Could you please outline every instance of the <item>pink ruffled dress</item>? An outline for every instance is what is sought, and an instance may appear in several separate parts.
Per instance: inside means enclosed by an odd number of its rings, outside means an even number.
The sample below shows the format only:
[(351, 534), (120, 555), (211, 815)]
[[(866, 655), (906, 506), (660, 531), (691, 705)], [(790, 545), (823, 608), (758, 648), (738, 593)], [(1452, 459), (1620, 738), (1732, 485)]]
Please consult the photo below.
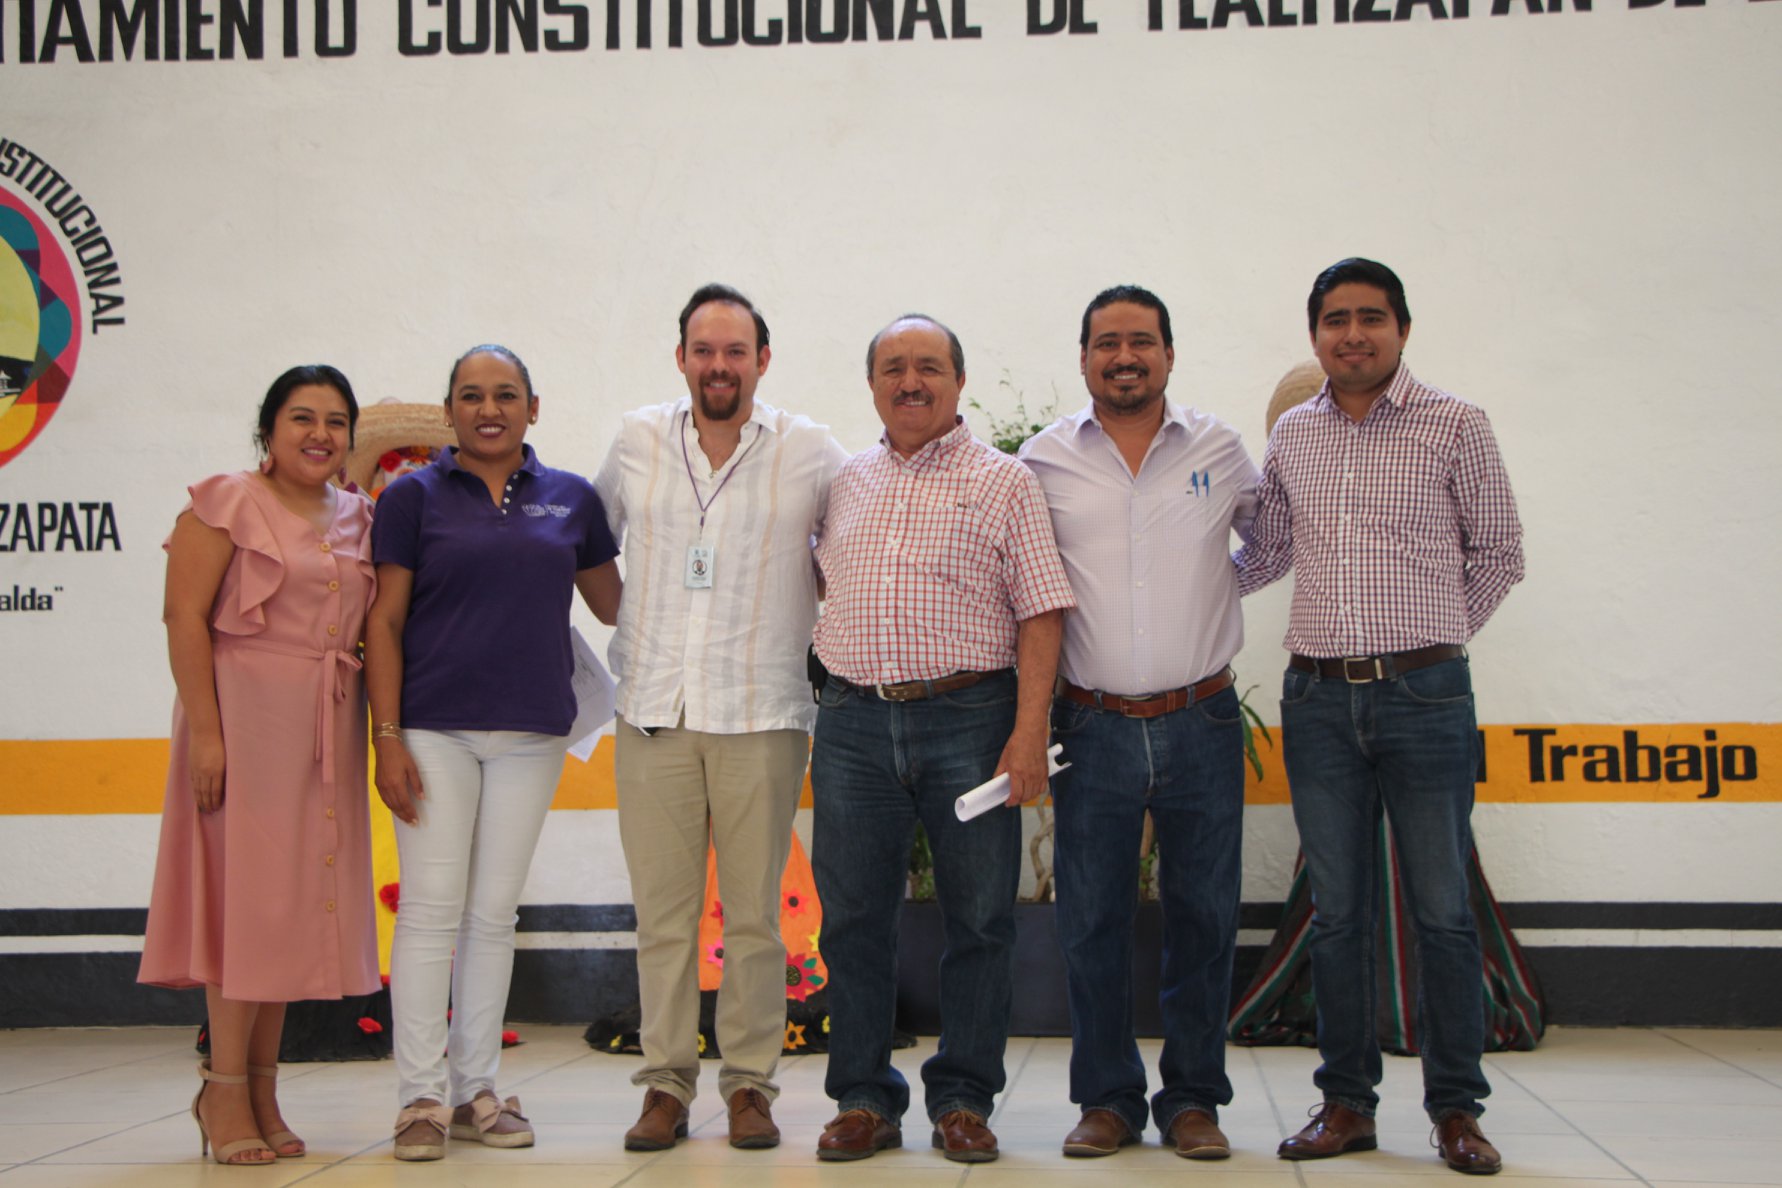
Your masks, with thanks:
[(210, 613), (215, 679), (225, 744), (225, 794), (219, 812), (199, 814), (189, 782), (187, 721), (177, 701), (159, 848), (139, 982), (180, 988), (216, 983), (228, 999), (271, 1002), (337, 998), (372, 993), (379, 987), (371, 863), (365, 698), (356, 647), (374, 587), (369, 532), (372, 503), (360, 495), (338, 491), (334, 521), (325, 535), (281, 504), (255, 473), (217, 475), (191, 487), (188, 509), (206, 524), (227, 532), (236, 548)]

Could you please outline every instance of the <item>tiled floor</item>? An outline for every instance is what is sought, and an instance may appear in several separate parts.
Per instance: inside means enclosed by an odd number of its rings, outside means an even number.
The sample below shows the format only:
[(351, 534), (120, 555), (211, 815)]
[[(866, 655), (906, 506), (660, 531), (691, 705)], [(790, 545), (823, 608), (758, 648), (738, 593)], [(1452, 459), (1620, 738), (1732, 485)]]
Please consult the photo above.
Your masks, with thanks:
[[(1237, 1098), (1221, 1119), (1237, 1150), (1228, 1163), (1188, 1163), (1151, 1143), (1100, 1160), (1065, 1160), (1057, 1147), (1076, 1116), (1066, 1097), (1067, 1040), (1015, 1039), (1008, 1050), (1009, 1087), (993, 1120), (1004, 1150), (999, 1162), (968, 1167), (943, 1162), (914, 1116), (907, 1148), (852, 1165), (819, 1165), (813, 1158), (814, 1139), (833, 1109), (822, 1093), (823, 1056), (788, 1059), (782, 1067), (783, 1095), (774, 1110), (788, 1140), (776, 1151), (739, 1152), (724, 1143), (724, 1117), (707, 1064), (707, 1092), (693, 1106), (691, 1138), (669, 1153), (629, 1155), (620, 1146), (642, 1096), (628, 1081), (636, 1059), (593, 1054), (572, 1027), (526, 1026), (522, 1045), (505, 1053), (503, 1091), (520, 1094), (541, 1138), (532, 1150), (495, 1151), (460, 1142), (438, 1164), (397, 1164), (388, 1153), (394, 1076), (390, 1063), (286, 1066), (283, 1099), (286, 1116), (312, 1145), (309, 1157), (266, 1168), (223, 1168), (202, 1161), (186, 1107), (196, 1084), (189, 1029), (0, 1031), (0, 1187), (122, 1185), (145, 1188), (213, 1181), (256, 1187), (310, 1182), (325, 1188), (462, 1185), (508, 1188), (816, 1184), (1062, 1188), (1076, 1184), (1401, 1185), (1462, 1182), (1435, 1160), (1418, 1105), (1417, 1063), (1388, 1058), (1378, 1151), (1309, 1164), (1279, 1162), (1273, 1148), (1312, 1104), (1313, 1052), (1295, 1049), (1231, 1049), (1229, 1064)], [(1782, 1031), (1555, 1030), (1538, 1051), (1488, 1057), (1494, 1092), (1484, 1124), (1517, 1184), (1782, 1185)], [(932, 1040), (896, 1059), (911, 1076)]]

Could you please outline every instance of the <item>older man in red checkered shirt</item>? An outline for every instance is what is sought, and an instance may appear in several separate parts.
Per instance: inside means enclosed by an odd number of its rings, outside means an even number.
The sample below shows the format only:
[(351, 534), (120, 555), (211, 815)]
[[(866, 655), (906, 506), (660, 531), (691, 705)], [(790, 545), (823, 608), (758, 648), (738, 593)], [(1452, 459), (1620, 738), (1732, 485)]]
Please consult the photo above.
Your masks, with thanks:
[[(956, 411), (965, 374), (962, 346), (952, 331), (926, 315), (905, 315), (877, 334), (868, 349), (867, 374), (885, 431), (881, 444), (843, 463), (831, 489), (829, 515), (817, 553), (828, 591), (814, 646), (829, 675), (822, 690), (811, 764), (815, 803), (812, 857), (825, 918), (821, 945), (829, 968), (830, 1048), (826, 1088), (840, 1110), (819, 1141), (819, 1159), (852, 1161), (901, 1144), (900, 1123), (911, 1093), (890, 1059), (895, 998), (896, 925), (915, 825), (920, 820), (929, 836), (947, 943), (939, 971), (942, 1038), (922, 1070), (933, 1145), (955, 1162), (996, 1159), (997, 1143), (985, 1122), (1005, 1081), (1003, 1062), (1012, 992), (1013, 903), (1018, 888), (1021, 824), (1015, 807), (1046, 792), (1048, 715), (1065, 610), (1074, 605), (1040, 484), (1026, 467), (974, 438)], [(1011, 778), (1007, 805), (964, 823), (952, 811), (957, 796), (1001, 772)]]

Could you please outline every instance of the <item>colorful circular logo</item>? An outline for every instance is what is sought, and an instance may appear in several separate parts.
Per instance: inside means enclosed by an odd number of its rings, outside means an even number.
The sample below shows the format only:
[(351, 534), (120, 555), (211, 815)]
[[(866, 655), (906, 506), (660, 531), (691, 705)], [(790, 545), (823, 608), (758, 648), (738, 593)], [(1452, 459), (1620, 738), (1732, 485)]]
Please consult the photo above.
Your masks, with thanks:
[(0, 186), (0, 467), (13, 459), (31, 443), (58, 410), (72, 380), (80, 348), (79, 297), (74, 271), (55, 236), (22, 199)]

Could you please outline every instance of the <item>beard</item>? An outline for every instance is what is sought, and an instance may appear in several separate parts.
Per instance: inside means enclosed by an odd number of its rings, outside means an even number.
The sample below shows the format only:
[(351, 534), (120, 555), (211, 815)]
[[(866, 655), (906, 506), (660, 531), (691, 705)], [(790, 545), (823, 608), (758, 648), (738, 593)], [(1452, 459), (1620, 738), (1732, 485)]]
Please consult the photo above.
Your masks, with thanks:
[(728, 396), (713, 396), (702, 383), (698, 393), (698, 401), (702, 416), (709, 421), (727, 421), (736, 415), (739, 410), (742, 393), (741, 385), (732, 378), (732, 390)]
[(1109, 390), (1095, 398), (1097, 403), (1116, 411), (1126, 413), (1140, 411), (1161, 398), (1162, 392), (1150, 389), (1147, 384), (1128, 391)]

